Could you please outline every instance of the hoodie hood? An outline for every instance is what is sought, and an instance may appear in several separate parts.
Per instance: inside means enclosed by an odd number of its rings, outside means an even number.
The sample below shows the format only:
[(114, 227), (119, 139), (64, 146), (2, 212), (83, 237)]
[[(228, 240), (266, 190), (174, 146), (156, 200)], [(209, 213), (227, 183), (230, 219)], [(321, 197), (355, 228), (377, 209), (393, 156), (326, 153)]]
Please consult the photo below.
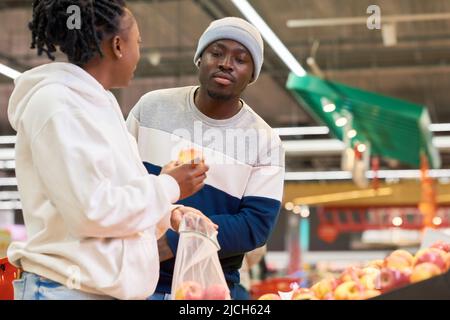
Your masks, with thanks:
[(40, 89), (51, 84), (61, 84), (81, 95), (87, 100), (100, 102), (112, 94), (105, 90), (101, 84), (97, 80), (84, 70), (78, 66), (70, 63), (65, 63), (57, 62), (40, 66), (32, 69), (24, 73), (15, 80), (15, 88), (9, 101), (8, 110), (8, 118), (10, 123), (14, 130), (17, 130), (18, 125), (23, 114), (32, 96)]

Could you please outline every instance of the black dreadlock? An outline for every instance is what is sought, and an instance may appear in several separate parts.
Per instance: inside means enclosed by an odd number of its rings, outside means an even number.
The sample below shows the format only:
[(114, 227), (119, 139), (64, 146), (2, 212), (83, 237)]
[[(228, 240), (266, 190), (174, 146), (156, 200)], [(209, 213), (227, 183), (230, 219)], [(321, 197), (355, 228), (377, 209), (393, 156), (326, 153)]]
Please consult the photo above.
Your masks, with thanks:
[[(31, 49), (37, 48), (38, 56), (45, 52), (50, 60), (55, 60), (53, 53), (59, 48), (62, 52), (66, 54), (70, 62), (80, 66), (85, 64), (98, 54), (103, 56), (100, 46), (103, 39), (107, 36), (118, 34), (120, 27), (120, 19), (124, 14), (124, 10), (126, 5), (124, 0), (35, 0), (33, 4), (33, 16), (32, 20), (29, 24), (29, 28), (32, 32), (32, 40)], [(81, 20), (81, 29), (75, 29), (68, 28), (67, 22), (71, 15), (67, 10), (71, 5), (75, 5), (80, 8)]]

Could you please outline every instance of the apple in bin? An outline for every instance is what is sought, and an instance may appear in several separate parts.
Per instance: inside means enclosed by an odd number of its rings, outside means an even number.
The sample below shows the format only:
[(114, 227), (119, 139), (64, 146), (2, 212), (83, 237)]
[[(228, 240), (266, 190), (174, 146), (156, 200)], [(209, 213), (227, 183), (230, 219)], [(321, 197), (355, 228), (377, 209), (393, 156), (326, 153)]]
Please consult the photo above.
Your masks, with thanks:
[(415, 266), (410, 277), (411, 282), (414, 283), (425, 280), (438, 275), (442, 273), (442, 271), (436, 264), (428, 262), (424, 262)]
[(384, 267), (384, 263), (385, 263), (383, 259), (376, 259), (378, 260), (373, 260), (368, 262), (366, 266), (367, 269), (367, 267), (371, 267), (375, 268), (380, 269)]
[(204, 298), (206, 300), (225, 300), (230, 299), (229, 291), (228, 287), (220, 284), (215, 284), (207, 287), (205, 291)]
[(361, 299), (361, 292), (362, 292), (361, 288), (356, 281), (348, 281), (343, 283), (342, 283), (338, 286), (336, 288), (334, 292), (334, 296), (336, 300), (357, 300)]
[(325, 296), (329, 293), (334, 291), (338, 285), (338, 281), (334, 278), (333, 277), (330, 277), (323, 279), (318, 282), (311, 287), (311, 290), (318, 299), (324, 299)]
[(412, 254), (405, 250), (394, 250), (385, 260), (385, 266), (388, 268), (403, 270), (404, 269), (411, 268), (414, 262), (414, 257)]
[(201, 285), (197, 282), (193, 281), (186, 281), (181, 284), (178, 288), (175, 293), (175, 300), (202, 300), (204, 297), (204, 290)]
[(439, 267), (442, 272), (445, 272), (447, 268), (446, 258), (447, 254), (445, 251), (439, 249), (433, 248), (427, 248), (418, 251), (415, 257), (414, 263), (414, 267), (422, 263), (432, 263)]
[(378, 283), (376, 283), (376, 289), (380, 289), (383, 293), (391, 290), (397, 288), (404, 286), (410, 283), (410, 279), (411, 271), (410, 269), (405, 269), (401, 270), (390, 268), (383, 268), (380, 273), (380, 277)]
[(278, 294), (270, 293), (266, 293), (268, 294), (264, 294), (257, 299), (259, 300), (281, 300), (280, 296)]
[(359, 277), (363, 275), (363, 272), (361, 268), (355, 267), (351, 266), (353, 267), (349, 267), (344, 270), (339, 277), (338, 282), (342, 283), (345, 282), (354, 281), (358, 281)]
[(291, 300), (311, 300), (316, 298), (315, 294), (313, 293), (311, 289), (305, 288), (297, 288), (299, 289), (295, 290), (292, 296)]
[(434, 248), (442, 250), (446, 252), (446, 253), (450, 253), (450, 243), (447, 243), (441, 240), (434, 243), (430, 246), (430, 248)]

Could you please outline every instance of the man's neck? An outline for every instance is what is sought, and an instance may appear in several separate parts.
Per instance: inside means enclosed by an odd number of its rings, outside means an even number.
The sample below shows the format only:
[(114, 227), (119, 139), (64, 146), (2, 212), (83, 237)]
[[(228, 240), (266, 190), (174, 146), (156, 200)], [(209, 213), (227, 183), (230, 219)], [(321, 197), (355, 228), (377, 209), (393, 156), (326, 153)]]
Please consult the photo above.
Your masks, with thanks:
[(240, 112), (243, 106), (243, 104), (239, 97), (233, 98), (226, 100), (214, 99), (209, 96), (207, 92), (200, 87), (195, 93), (194, 101), (197, 107), (203, 114), (212, 119), (219, 120), (223, 120), (231, 118)]

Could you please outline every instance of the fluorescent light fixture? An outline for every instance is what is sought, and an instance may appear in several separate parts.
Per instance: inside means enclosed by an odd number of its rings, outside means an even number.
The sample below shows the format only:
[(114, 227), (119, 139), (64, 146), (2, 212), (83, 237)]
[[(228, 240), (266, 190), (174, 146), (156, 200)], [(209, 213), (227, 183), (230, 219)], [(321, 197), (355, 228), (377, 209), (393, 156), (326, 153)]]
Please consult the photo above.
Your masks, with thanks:
[[(293, 127), (273, 128), (280, 136), (301, 135), (325, 135), (330, 132), (328, 127), (324, 126), (313, 126), (309, 127)], [(429, 128), (431, 132), (450, 132), (450, 123), (438, 123), (434, 124), (430, 124)], [(350, 129), (349, 133), (353, 131)], [(440, 138), (439, 136), (435, 138)], [(356, 136), (356, 130), (355, 133)], [(353, 135), (353, 133), (350, 134)]]
[(434, 123), (436, 124), (431, 124), (429, 127), (430, 131), (435, 132), (443, 132), (450, 131), (450, 123)]
[(0, 136), (0, 144), (15, 144), (16, 142), (16, 136)]
[[(312, 181), (335, 180), (352, 180), (352, 173), (348, 171), (317, 171), (315, 172), (286, 172), (285, 177), (285, 181)], [(383, 179), (420, 179), (421, 174), (420, 170), (379, 170), (377, 173), (378, 178)], [(429, 176), (433, 178), (450, 178), (450, 169), (433, 169), (429, 171)], [(375, 173), (371, 170), (366, 172), (366, 177), (369, 179), (374, 179)]]
[(0, 186), (17, 186), (17, 179), (15, 178), (0, 178)]
[(282, 141), (283, 147), (287, 155), (296, 155), (303, 156), (325, 154), (331, 155), (340, 154), (345, 148), (345, 144), (341, 141), (337, 139), (320, 139), (314, 140), (300, 140)]
[(274, 128), (274, 131), (280, 136), (286, 136), (305, 135), (324, 135), (329, 134), (330, 131), (328, 127), (324, 126), (314, 126), (310, 127), (298, 127)]
[(306, 72), (300, 64), (286, 47), (270, 28), (266, 23), (256, 11), (249, 3), (247, 0), (230, 0), (237, 8), (260, 32), (262, 36), (276, 53), (279, 57), (287, 66), (294, 74), (300, 77), (306, 75)]
[[(282, 143), (285, 150), (287, 154), (291, 154), (301, 156), (305, 156), (317, 154), (321, 154), (336, 155), (343, 152), (345, 148), (345, 143), (337, 139), (309, 139), (307, 140), (283, 140)], [(432, 141), (435, 148), (441, 151), (446, 151), (450, 150), (450, 136), (444, 136), (440, 137), (434, 137)]]
[(19, 76), (22, 74), (16, 70), (13, 69), (5, 65), (0, 63), (0, 74), (2, 74), (5, 76), (10, 78), (14, 80)]

